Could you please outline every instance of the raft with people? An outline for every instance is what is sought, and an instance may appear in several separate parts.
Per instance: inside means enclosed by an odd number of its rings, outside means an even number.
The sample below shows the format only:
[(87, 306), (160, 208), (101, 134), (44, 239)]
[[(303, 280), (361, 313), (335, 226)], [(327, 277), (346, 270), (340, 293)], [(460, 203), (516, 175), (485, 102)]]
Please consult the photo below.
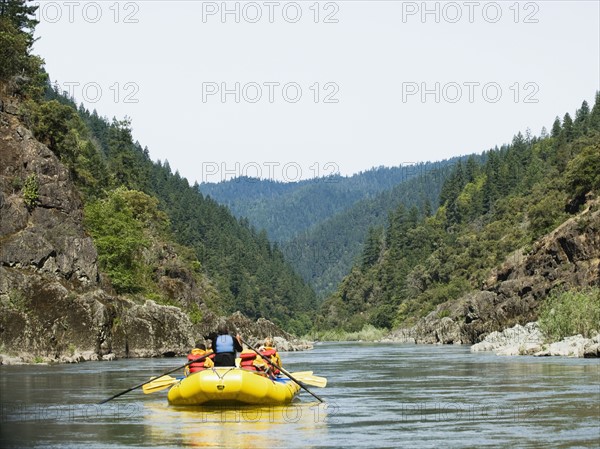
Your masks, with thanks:
[[(188, 362), (184, 365), (108, 398), (100, 402), (101, 404), (141, 387), (145, 394), (153, 393), (169, 388), (168, 397), (169, 404), (179, 406), (202, 405), (233, 405), (237, 404), (256, 405), (282, 405), (290, 403), (302, 389), (321, 402), (321, 398), (308, 389), (307, 385), (321, 387), (326, 387), (327, 378), (312, 375), (312, 371), (290, 373), (281, 366), (281, 360), (271, 338), (265, 339), (264, 345), (257, 349), (243, 341), (239, 335), (235, 337), (229, 336), (225, 327), (211, 339), (211, 349), (207, 350), (204, 343), (198, 342), (188, 356)], [(177, 378), (167, 375), (185, 367), (184, 378)], [(240, 357), (235, 358), (237, 350), (241, 350)]]
[(200, 372), (194, 373), (172, 386), (168, 393), (168, 400), (170, 405), (206, 405), (217, 404), (222, 405), (237, 404), (276, 405), (290, 403), (299, 392), (300, 386), (289, 378), (283, 376), (271, 377), (263, 375), (259, 372), (236, 367), (214, 367)]
[[(215, 366), (213, 360), (217, 357), (205, 349), (204, 344), (198, 343), (187, 358), (191, 360), (205, 356), (203, 360), (190, 364), (187, 376), (172, 387), (168, 393), (168, 400), (171, 405), (239, 404), (272, 405), (289, 404), (300, 391), (301, 385), (284, 375), (280, 371), (281, 360), (271, 338), (267, 336), (263, 346), (256, 351), (247, 347), (243, 348), (239, 358), (235, 359), (235, 366)], [(222, 350), (222, 340), (227, 351), (227, 341), (233, 338), (220, 340), (221, 336), (228, 335), (222, 329), (220, 334), (214, 339), (211, 346), (216, 348), (217, 356)], [(313, 373), (299, 373), (304, 377)]]

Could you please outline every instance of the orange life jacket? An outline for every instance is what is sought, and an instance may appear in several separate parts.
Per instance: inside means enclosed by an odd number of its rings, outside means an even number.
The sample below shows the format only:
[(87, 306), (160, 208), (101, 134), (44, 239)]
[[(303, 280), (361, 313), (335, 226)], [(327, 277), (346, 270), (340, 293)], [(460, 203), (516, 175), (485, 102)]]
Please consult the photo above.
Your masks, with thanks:
[[(206, 358), (200, 361), (193, 363), (189, 365), (189, 370), (190, 374), (201, 371), (209, 367), (205, 365), (205, 361), (214, 357), (214, 353)], [(189, 361), (194, 360), (198, 358), (203, 356), (207, 351), (196, 350), (192, 350), (192, 352), (187, 357)], [(212, 364), (209, 365), (212, 366)]]
[[(277, 352), (276, 348), (268, 347), (261, 351), (262, 355), (266, 357), (274, 363), (277, 364), (278, 357), (277, 356)], [(273, 366), (271, 366), (272, 369), (274, 374), (277, 375), (280, 373), (280, 372), (281, 371)]]

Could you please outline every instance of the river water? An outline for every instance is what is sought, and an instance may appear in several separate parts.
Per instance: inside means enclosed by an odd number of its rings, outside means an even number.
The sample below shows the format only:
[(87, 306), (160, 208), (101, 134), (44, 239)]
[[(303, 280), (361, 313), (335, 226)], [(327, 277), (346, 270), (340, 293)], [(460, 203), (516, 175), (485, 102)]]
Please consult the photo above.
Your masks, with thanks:
[(286, 407), (252, 407), (228, 409), (194, 407), (180, 408), (168, 406), (166, 390), (148, 395), (136, 390), (103, 405), (95, 405), (100, 400), (184, 363), (185, 359), (144, 359), (47, 366), (0, 366), (0, 448), (22, 447), (67, 448), (185, 447), (256, 448), (541, 448), (600, 448), (600, 364), (598, 360), (524, 357), (499, 357), (489, 353), (469, 353), (469, 346), (430, 346), (389, 344), (325, 343), (306, 353), (282, 353), (284, 366), (290, 371), (312, 370), (330, 381), (325, 389), (310, 388), (327, 402), (322, 404), (303, 391), (298, 401)]

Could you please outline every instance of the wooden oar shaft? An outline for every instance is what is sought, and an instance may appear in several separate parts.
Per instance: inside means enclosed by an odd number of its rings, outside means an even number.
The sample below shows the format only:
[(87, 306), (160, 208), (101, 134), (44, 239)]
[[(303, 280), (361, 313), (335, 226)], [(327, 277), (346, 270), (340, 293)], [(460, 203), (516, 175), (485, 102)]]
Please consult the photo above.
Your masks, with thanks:
[(296, 379), (288, 372), (281, 367), (274, 363), (267, 357), (262, 354), (256, 349), (248, 343), (246, 341), (242, 340), (243, 343), (255, 352), (268, 363), (275, 368), (279, 370), (283, 373), (289, 378), (314, 397), (320, 402), (324, 402), (324, 400), (312, 392), (300, 381)]
[(212, 350), (206, 354), (196, 359), (189, 361), (183, 365), (163, 373), (158, 376), (140, 384), (134, 386), (128, 389), (114, 395), (98, 403), (99, 405), (107, 402), (114, 399), (127, 393), (143, 386), (151, 382), (160, 377), (170, 374), (187, 366), (193, 363), (198, 362), (203, 360), (212, 354)]

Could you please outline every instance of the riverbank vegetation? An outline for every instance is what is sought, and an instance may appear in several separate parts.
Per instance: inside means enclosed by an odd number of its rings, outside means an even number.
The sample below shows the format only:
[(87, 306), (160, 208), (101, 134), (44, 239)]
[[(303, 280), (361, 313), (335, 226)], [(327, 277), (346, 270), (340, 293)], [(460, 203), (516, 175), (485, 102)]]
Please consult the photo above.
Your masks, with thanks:
[(345, 331), (339, 328), (332, 329), (328, 330), (314, 331), (304, 336), (303, 338), (312, 341), (327, 341), (331, 342), (336, 341), (349, 341), (374, 342), (382, 340), (389, 332), (385, 329), (378, 328), (369, 324), (365, 324), (362, 329), (353, 332)]
[(596, 287), (577, 291), (564, 291), (553, 294), (542, 303), (539, 319), (539, 325), (541, 330), (550, 343), (559, 341), (567, 337), (579, 334), (586, 338), (591, 338), (600, 332), (600, 288)]

